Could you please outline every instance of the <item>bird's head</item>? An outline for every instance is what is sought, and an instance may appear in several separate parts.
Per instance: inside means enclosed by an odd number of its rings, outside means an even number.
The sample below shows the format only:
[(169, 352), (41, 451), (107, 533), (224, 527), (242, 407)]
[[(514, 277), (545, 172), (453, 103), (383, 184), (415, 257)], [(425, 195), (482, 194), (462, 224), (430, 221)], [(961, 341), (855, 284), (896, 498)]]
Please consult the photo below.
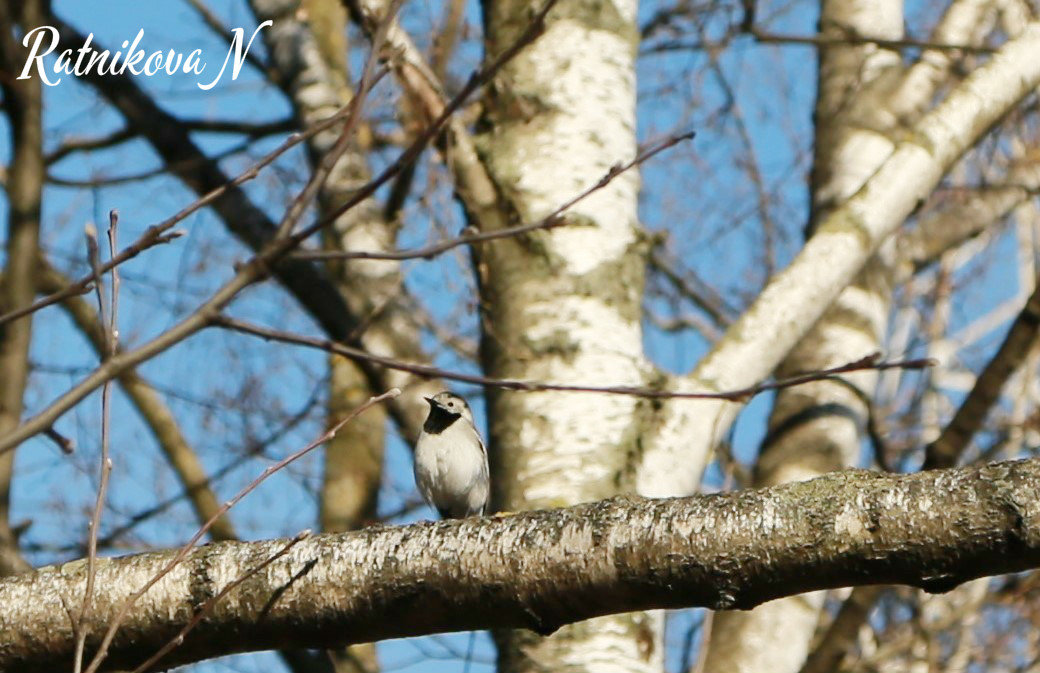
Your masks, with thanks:
[(433, 396), (424, 398), (430, 406), (432, 415), (441, 413), (457, 417), (461, 416), (472, 423), (473, 419), (471, 411), (466, 401), (461, 397), (449, 391), (444, 391)]

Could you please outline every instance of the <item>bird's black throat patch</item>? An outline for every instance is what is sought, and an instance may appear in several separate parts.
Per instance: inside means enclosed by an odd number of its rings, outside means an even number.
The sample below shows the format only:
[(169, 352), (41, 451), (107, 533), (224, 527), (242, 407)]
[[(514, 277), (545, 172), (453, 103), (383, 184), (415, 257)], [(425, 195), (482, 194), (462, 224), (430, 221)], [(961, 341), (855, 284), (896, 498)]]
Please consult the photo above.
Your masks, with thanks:
[(431, 405), (430, 412), (423, 426), (424, 431), (431, 434), (439, 434), (449, 427), (456, 421), (461, 418), (461, 414), (452, 413), (444, 409), (438, 405)]

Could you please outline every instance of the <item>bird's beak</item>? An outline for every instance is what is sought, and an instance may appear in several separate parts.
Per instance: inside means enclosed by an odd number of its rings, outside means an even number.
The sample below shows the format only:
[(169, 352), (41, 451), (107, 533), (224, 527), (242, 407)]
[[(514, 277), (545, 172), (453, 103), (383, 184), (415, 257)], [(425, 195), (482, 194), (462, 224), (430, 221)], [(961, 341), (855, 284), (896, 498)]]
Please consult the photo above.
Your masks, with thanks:
[(422, 398), (432, 407), (438, 403), (431, 397), (426, 397)]

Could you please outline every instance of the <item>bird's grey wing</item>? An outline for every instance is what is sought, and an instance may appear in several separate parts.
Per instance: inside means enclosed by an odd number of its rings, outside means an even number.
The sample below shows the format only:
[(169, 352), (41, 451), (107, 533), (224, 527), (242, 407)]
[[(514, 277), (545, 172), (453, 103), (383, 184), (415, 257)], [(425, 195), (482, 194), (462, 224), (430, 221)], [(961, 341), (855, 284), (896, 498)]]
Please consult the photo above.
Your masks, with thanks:
[(430, 505), (434, 505), (433, 490), (433, 472), (436, 466), (431, 463), (435, 460), (433, 447), (428, 445), (434, 440), (424, 434), (419, 436), (414, 456), (413, 470), (416, 484), (422, 498)]
[(480, 435), (479, 431), (475, 431), (480, 450), (483, 460), (481, 479), (485, 486), (485, 498), (480, 510), (480, 516), (485, 515), (490, 495), (490, 482), (488, 454), (487, 449)]

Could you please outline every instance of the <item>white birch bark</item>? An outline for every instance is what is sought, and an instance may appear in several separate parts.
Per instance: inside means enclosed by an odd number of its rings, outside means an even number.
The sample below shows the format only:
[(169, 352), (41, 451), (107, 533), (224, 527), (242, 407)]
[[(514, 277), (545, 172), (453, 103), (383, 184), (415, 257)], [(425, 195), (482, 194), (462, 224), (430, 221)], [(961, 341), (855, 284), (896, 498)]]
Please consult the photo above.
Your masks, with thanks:
[[(485, 371), (491, 376), (562, 382), (645, 383), (640, 320), (645, 253), (636, 211), (638, 176), (630, 171), (568, 212), (572, 225), (482, 247), (478, 264), (484, 309), (482, 346)], [(492, 84), (487, 117), (492, 129), (481, 138), (485, 162), (516, 222), (536, 220), (597, 181), (613, 165), (635, 156), (635, 0), (617, 0), (605, 4), (584, 2), (562, 4), (549, 15), (546, 32), (507, 66)], [(639, 438), (642, 404), (633, 397), (491, 391), (488, 396), (495, 504), (511, 510), (568, 505), (618, 493), (618, 479)], [(596, 619), (567, 627), (547, 639), (525, 632), (498, 633), (500, 671), (661, 671), (663, 622), (659, 613), (635, 613)], [(485, 19), (490, 55), (511, 45), (528, 20), (531, 6), (526, 2), (485, 3)]]

